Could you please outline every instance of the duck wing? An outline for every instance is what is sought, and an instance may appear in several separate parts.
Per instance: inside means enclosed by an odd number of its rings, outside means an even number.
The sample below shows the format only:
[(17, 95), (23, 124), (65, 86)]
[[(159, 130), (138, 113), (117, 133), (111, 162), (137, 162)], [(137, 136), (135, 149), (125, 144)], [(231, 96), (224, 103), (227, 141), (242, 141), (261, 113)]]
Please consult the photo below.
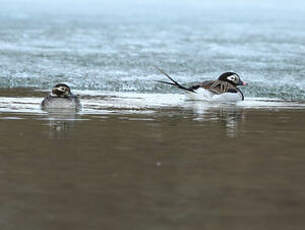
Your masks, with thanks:
[(206, 81), (199, 84), (200, 86), (201, 87), (206, 89), (216, 94), (228, 93), (228, 92), (232, 93), (236, 93), (238, 92), (236, 87), (228, 82), (217, 80), (213, 81)]
[(213, 81), (206, 81), (199, 84), (199, 86), (208, 90), (213, 93), (217, 94), (230, 93), (240, 93), (242, 97), (242, 100), (244, 100), (244, 96), (241, 90), (232, 84), (228, 82), (217, 80)]

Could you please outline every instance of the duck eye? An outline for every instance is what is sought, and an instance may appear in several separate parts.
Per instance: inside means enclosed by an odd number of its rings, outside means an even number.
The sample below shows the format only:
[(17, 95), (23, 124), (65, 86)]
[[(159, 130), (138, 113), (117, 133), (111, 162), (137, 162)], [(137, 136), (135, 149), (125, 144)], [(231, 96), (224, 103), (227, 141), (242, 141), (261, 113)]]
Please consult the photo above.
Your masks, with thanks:
[(236, 82), (237, 80), (236, 76), (229, 76), (228, 79), (229, 81)]

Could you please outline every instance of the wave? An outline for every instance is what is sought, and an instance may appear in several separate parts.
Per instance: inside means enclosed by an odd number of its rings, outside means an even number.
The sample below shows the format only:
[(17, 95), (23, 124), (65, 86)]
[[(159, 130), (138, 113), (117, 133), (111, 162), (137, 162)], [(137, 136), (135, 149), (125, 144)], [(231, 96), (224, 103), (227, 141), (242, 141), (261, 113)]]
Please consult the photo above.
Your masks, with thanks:
[[(58, 82), (63, 82), (69, 85), (73, 90), (91, 90), (121, 92), (155, 93), (179, 93), (183, 94), (184, 92), (174, 87), (164, 85), (155, 81), (158, 80), (163, 79), (162, 76), (156, 75), (144, 76), (140, 77), (124, 76), (126, 74), (118, 72), (117, 74), (124, 75), (119, 77), (115, 74), (113, 78), (109, 72), (109, 76), (103, 77), (97, 76), (93, 77), (89, 77), (85, 75), (66, 75), (62, 74), (42, 76), (44, 77), (36, 76), (31, 76), (27, 73), (16, 73), (15, 76), (7, 77), (0, 76), (0, 84), (1, 88), (9, 88), (30, 87), (45, 90), (49, 89)], [(292, 83), (282, 82), (277, 83), (255, 82), (249, 81), (247, 78), (248, 86), (240, 88), (244, 93), (245, 97), (253, 97), (278, 98), (287, 101), (305, 101), (305, 82)], [(191, 85), (197, 82), (187, 82), (186, 78), (178, 77), (184, 85)]]

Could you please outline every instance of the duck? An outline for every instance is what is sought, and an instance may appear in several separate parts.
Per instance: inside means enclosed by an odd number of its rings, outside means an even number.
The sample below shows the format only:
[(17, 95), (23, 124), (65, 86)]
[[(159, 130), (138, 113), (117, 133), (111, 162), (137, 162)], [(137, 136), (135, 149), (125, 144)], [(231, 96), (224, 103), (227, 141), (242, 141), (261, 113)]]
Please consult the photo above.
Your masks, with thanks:
[(193, 85), (189, 87), (186, 87), (182, 85), (169, 76), (166, 72), (157, 67), (156, 67), (160, 72), (168, 78), (172, 82), (162, 81), (156, 81), (161, 83), (171, 85), (183, 90), (189, 92), (191, 98), (197, 100), (199, 95), (195, 95), (200, 93), (201, 99), (210, 101), (211, 100), (215, 100), (220, 101), (218, 100), (243, 101), (244, 99), (244, 95), (242, 91), (237, 86), (245, 86), (248, 84), (240, 79), (242, 78), (235, 72), (225, 72), (220, 75), (216, 80), (209, 80), (198, 83)]
[(45, 97), (41, 103), (41, 107), (44, 109), (80, 109), (81, 105), (80, 101), (78, 97), (72, 93), (70, 88), (67, 84), (59, 83), (61, 84), (56, 84), (52, 89), (51, 93), (49, 95)]

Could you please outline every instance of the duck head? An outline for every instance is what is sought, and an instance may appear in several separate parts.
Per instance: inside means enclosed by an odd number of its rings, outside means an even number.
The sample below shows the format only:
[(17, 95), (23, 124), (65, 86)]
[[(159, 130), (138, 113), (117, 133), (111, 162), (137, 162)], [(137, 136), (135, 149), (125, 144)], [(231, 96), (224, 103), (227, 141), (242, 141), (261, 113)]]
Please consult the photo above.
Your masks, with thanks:
[(231, 72), (226, 72), (222, 74), (221, 74), (218, 79), (218, 80), (223, 81), (229, 82), (230, 83), (234, 85), (235, 86), (246, 86), (247, 84), (246, 82), (242, 81), (240, 77), (237, 73)]
[(59, 97), (63, 98), (68, 97), (71, 95), (71, 91), (69, 86), (65, 84), (61, 84), (63, 83), (59, 84), (58, 84), (53, 87), (52, 92), (53, 95)]

